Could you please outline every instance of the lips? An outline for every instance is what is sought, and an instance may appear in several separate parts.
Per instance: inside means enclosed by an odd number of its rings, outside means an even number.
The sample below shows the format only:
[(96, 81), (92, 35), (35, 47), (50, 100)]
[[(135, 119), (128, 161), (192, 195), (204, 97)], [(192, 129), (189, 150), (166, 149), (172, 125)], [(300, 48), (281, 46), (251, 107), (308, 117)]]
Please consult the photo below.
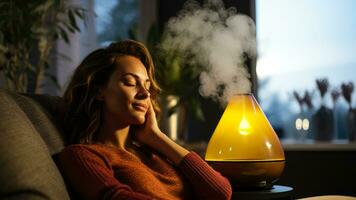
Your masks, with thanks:
[(145, 112), (147, 111), (147, 105), (143, 103), (132, 103), (132, 107), (136, 110), (137, 110)]

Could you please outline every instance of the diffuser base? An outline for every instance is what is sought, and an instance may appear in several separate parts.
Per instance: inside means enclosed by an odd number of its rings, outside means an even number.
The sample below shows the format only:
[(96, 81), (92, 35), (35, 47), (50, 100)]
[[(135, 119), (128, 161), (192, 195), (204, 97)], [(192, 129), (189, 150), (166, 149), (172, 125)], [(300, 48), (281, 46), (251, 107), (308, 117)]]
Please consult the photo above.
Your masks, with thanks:
[(259, 161), (207, 161), (214, 169), (218, 171), (224, 176), (229, 179), (231, 184), (233, 188), (250, 189), (254, 190), (260, 188), (271, 188), (281, 175), (284, 169), (285, 161), (283, 160), (263, 160)]

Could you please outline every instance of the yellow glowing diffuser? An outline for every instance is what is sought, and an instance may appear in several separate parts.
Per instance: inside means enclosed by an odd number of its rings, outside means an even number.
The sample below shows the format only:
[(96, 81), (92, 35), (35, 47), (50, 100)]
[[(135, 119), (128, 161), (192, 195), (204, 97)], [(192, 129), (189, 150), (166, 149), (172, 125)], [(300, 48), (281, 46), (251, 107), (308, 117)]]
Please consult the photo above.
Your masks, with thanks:
[(254, 97), (250, 94), (240, 94), (232, 97), (229, 102), (210, 140), (208, 144), (205, 159), (210, 165), (230, 180), (233, 186), (238, 187), (271, 187), (275, 181), (279, 178), (283, 171), (285, 162), (285, 158), (283, 149), (277, 136)]

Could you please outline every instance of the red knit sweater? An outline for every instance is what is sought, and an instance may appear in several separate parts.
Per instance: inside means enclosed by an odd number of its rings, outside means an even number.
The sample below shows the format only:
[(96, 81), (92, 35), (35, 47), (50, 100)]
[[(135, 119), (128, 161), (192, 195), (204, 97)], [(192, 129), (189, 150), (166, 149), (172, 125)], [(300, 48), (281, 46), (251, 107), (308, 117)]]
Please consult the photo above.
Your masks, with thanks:
[(69, 182), (71, 188), (83, 199), (125, 199), (129, 200), (164, 199), (170, 200), (179, 199), (230, 199), (232, 191), (228, 180), (215, 171), (203, 160), (196, 153), (192, 152), (185, 156), (176, 168), (168, 161), (155, 154), (147, 155), (141, 158), (119, 148), (98, 144), (86, 145), (78, 144), (66, 147), (59, 155), (59, 166), (67, 182)]

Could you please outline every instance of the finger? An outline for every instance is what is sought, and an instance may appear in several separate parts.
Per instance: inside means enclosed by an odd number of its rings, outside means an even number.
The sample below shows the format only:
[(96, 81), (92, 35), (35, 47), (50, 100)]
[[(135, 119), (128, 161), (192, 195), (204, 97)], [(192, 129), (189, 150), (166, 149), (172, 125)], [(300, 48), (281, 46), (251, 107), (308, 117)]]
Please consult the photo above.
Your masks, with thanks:
[(147, 112), (147, 116), (149, 119), (150, 120), (155, 121), (156, 120), (155, 111), (154, 111), (152, 102), (150, 100), (150, 105), (148, 111)]

